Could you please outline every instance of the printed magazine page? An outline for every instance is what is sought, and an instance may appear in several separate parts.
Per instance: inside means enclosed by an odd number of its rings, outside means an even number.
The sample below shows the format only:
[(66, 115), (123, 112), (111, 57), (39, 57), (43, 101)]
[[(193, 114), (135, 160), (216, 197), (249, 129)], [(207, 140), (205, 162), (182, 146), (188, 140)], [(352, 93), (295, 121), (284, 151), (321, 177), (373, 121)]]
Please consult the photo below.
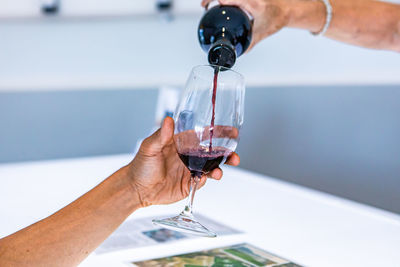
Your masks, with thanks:
[(181, 255), (174, 256), (163, 258), (131, 263), (133, 266), (142, 267), (168, 267), (172, 266), (177, 267), (254, 267), (261, 267), (265, 266), (272, 267), (301, 267), (301, 266), (275, 255), (248, 244), (240, 244), (231, 246)]
[[(155, 225), (151, 222), (154, 217), (146, 217), (144, 218), (133, 219), (125, 222), (109, 237), (96, 249), (95, 253), (100, 254), (120, 250), (155, 245), (162, 243), (168, 243), (186, 239), (202, 238), (199, 237), (179, 232), (167, 229)], [(196, 218), (202, 222), (206, 226), (216, 232), (218, 236), (237, 234), (241, 233), (241, 232), (228, 226), (219, 223), (211, 219), (200, 214), (196, 214)], [(161, 218), (173, 217), (170, 215), (166, 215)]]

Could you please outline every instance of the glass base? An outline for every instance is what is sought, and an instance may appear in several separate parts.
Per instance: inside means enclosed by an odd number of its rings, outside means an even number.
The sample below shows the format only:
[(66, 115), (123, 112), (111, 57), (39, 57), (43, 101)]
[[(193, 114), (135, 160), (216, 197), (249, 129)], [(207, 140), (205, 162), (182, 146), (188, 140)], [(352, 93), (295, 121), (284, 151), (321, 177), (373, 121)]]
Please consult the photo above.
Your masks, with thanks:
[(195, 235), (206, 237), (217, 237), (216, 233), (209, 230), (201, 224), (191, 215), (184, 215), (183, 213), (179, 215), (174, 217), (159, 220), (158, 218), (151, 221), (155, 224), (171, 230), (178, 231)]

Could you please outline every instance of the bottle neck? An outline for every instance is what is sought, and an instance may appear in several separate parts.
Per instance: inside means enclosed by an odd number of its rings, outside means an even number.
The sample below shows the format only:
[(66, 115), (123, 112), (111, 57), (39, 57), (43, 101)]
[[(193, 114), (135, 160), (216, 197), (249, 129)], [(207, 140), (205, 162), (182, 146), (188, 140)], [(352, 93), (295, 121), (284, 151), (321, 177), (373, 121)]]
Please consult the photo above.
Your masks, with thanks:
[(220, 38), (222, 39), (217, 40), (211, 47), (208, 53), (208, 60), (210, 64), (224, 67), (229, 68), (231, 68), (235, 63), (237, 55), (234, 47), (230, 40), (229, 40), (225, 38)]

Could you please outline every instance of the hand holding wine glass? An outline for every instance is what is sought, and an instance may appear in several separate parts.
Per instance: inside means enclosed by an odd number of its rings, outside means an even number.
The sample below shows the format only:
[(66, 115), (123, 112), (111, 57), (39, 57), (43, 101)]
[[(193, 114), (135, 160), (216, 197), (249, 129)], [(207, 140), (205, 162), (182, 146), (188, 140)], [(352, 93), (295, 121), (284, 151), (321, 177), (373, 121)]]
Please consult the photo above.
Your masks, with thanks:
[[(129, 164), (127, 169), (130, 174), (132, 185), (138, 193), (142, 207), (159, 204), (169, 204), (183, 199), (188, 196), (190, 187), (190, 172), (179, 158), (173, 138), (174, 134), (174, 122), (172, 118), (168, 117), (164, 121), (162, 127), (151, 136), (144, 140), (138, 153), (132, 162)], [(222, 176), (222, 172), (218, 167), (211, 172), (201, 178), (199, 185), (201, 188), (205, 183), (207, 177), (219, 180)], [(240, 160), (239, 156), (234, 152), (225, 163), (234, 166), (239, 164)], [(219, 135), (223, 135), (223, 129), (217, 131)]]
[[(94, 188), (73, 202), (57, 212), (11, 235), (0, 238), (0, 266), (76, 266), (94, 250), (130, 215), (139, 208), (153, 204), (166, 204), (180, 200), (187, 196), (189, 191), (190, 172), (180, 160), (174, 144), (174, 121), (170, 118), (165, 118), (162, 128), (145, 140), (133, 161), (117, 171)], [(226, 163), (236, 166), (239, 162), (239, 157), (234, 153)], [(207, 175), (216, 179), (221, 179), (222, 173), (218, 168)], [(202, 177), (200, 186), (206, 182), (206, 177)]]
[(225, 163), (228, 158), (234, 159), (236, 156), (234, 152), (239, 140), (239, 132), (243, 122), (244, 100), (245, 89), (243, 76), (238, 73), (224, 67), (212, 65), (195, 67), (192, 71), (184, 90), (174, 115), (175, 125), (174, 146), (180, 158), (191, 174), (189, 195), (187, 204), (182, 212), (177, 216), (160, 220), (153, 220), (153, 222), (167, 228), (208, 237), (216, 237), (215, 233), (208, 229), (195, 219), (192, 212), (193, 200), (197, 188), (203, 185), (203, 176), (218, 170), (220, 164)]

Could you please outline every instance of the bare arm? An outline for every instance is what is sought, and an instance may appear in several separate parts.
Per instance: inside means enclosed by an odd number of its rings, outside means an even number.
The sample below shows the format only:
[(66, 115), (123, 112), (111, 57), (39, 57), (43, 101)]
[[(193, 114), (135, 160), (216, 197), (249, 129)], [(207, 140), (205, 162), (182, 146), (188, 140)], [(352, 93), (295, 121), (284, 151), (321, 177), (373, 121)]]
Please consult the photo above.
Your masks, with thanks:
[[(351, 44), (369, 48), (391, 50), (400, 52), (400, 5), (370, 0), (331, 0), (333, 15), (330, 26), (325, 34), (326, 37)], [(292, 10), (292, 14), (287, 27), (301, 28), (314, 32), (320, 31), (324, 24), (326, 15), (325, 6), (319, 1), (314, 1), (310, 4), (305, 0), (300, 0), (298, 4), (300, 8)]]
[[(138, 153), (132, 162), (119, 170), (93, 189), (66, 207), (47, 218), (0, 240), (0, 266), (74, 266), (78, 264), (104, 240), (133, 212), (139, 208), (155, 204), (163, 204), (175, 202), (182, 199), (188, 195), (189, 188), (190, 174), (179, 158), (176, 152), (173, 139), (173, 131), (174, 127), (172, 118), (167, 118), (161, 129), (144, 141)], [(237, 154), (233, 154), (226, 164), (238, 165), (240, 160)], [(215, 179), (220, 179), (222, 175), (221, 169), (216, 169), (208, 175)], [(206, 183), (206, 177), (202, 177), (199, 184), (200, 187)]]
[[(331, 23), (325, 36), (339, 41), (369, 48), (390, 50), (400, 52), (400, 5), (371, 0), (330, 0), (333, 10), (333, 15)], [(238, 6), (250, 12), (254, 17), (254, 37), (252, 45), (254, 45), (263, 39), (285, 27), (298, 28), (314, 32), (319, 32), (325, 23), (326, 15), (326, 10), (324, 4), (319, 0), (219, 0), (221, 4)], [(204, 5), (212, 0), (203, 0)]]
[(0, 266), (73, 266), (78, 264), (124, 221), (127, 216), (140, 207), (140, 202), (137, 194), (131, 185), (126, 168), (122, 168), (88, 193), (53, 215), (22, 230), (0, 240)]

